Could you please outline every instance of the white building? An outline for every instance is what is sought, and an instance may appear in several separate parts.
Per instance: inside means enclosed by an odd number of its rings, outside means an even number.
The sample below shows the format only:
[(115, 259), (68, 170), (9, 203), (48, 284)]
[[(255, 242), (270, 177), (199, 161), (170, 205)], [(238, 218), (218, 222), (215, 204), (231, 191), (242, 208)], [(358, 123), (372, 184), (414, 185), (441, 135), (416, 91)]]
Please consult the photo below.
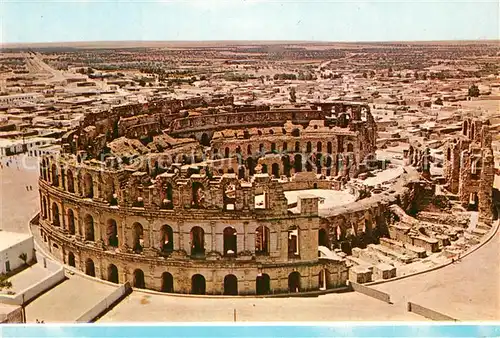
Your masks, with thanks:
[(34, 256), (34, 242), (31, 234), (10, 232), (0, 230), (0, 274), (5, 274), (23, 265), (24, 261), (19, 256), (24, 253), (27, 255), (27, 262), (32, 261)]
[(9, 139), (0, 139), (0, 157), (8, 156), (26, 152), (31, 156), (39, 156), (46, 153), (47, 146), (54, 144), (57, 140), (55, 138), (35, 137), (31, 137), (33, 138), (17, 139), (13, 140)]

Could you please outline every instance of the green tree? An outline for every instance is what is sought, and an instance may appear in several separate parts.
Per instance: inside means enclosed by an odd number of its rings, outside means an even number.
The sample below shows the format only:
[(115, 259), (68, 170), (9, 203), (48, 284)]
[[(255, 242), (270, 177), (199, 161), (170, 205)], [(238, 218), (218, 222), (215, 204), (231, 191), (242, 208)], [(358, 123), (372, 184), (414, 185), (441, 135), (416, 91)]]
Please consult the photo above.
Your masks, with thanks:
[(12, 287), (12, 283), (11, 282), (7, 280), (7, 276), (3, 274), (1, 274), (0, 277), (0, 290), (5, 289), (10, 289)]
[(470, 86), (468, 90), (468, 95), (471, 97), (478, 97), (480, 94), (479, 87), (474, 84)]

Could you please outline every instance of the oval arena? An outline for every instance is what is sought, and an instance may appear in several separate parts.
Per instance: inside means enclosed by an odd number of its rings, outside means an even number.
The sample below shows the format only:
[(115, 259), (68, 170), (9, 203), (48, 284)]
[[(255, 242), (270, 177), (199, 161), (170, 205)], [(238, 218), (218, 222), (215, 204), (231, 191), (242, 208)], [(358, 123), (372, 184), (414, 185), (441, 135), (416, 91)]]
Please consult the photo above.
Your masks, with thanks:
[(376, 126), (367, 104), (346, 102), (318, 103), (288, 109), (263, 106), (237, 106), (231, 97), (218, 97), (160, 101), (116, 107), (108, 111), (87, 115), (78, 128), (63, 135), (60, 154), (43, 158), (40, 171), (40, 234), (52, 254), (65, 263), (89, 275), (116, 283), (131, 282), (134, 287), (172, 293), (222, 295), (263, 295), (328, 290), (346, 286), (348, 268), (342, 251), (349, 254), (352, 248), (374, 242), (387, 231), (388, 205), (398, 204), (406, 208), (412, 203), (406, 173), (393, 181), (394, 189), (380, 196), (364, 196), (362, 189), (351, 183), (352, 179), (369, 170), (374, 161)]

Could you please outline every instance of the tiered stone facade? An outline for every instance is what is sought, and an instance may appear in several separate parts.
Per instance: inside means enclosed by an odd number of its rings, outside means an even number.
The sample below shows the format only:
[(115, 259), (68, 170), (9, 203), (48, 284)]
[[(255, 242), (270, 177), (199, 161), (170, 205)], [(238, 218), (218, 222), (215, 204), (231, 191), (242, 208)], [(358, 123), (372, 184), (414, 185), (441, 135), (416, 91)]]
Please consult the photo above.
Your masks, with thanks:
[[(252, 111), (251, 107), (234, 106), (230, 98), (206, 99), (196, 98), (196, 102), (175, 100), (143, 106), (119, 107), (106, 114), (89, 115), (79, 128), (64, 136), (61, 157), (47, 157), (42, 160), (40, 176), (40, 233), (53, 254), (66, 263), (90, 275), (118, 283), (129, 281), (136, 287), (176, 293), (244, 295), (260, 295), (336, 288), (345, 285), (348, 273), (345, 261), (336, 255), (319, 259), (318, 246), (333, 247), (332, 242), (344, 241), (348, 226), (355, 235), (376, 228), (377, 221), (368, 213), (370, 221), (339, 222), (319, 216), (317, 196), (301, 195), (292, 210), (284, 194), (285, 189), (311, 189), (317, 187), (334, 187), (365, 170), (375, 149), (376, 127), (367, 105), (347, 102), (314, 105), (308, 109)], [(122, 136), (151, 145), (166, 134), (169, 141), (168, 146), (138, 156), (135, 160), (121, 158), (113, 153), (112, 143)], [(201, 116), (184, 117), (193, 106), (201, 109)], [(298, 179), (299, 174), (310, 174), (307, 179)]]

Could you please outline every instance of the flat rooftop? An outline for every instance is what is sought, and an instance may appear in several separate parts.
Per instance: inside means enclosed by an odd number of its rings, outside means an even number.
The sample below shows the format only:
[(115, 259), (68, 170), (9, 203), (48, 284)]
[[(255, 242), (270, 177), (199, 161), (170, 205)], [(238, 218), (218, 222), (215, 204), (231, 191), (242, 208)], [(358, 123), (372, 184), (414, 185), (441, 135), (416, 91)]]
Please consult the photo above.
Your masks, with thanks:
[(0, 230), (0, 252), (5, 250), (29, 238), (32, 238), (32, 235), (26, 233), (22, 233), (12, 232)]

